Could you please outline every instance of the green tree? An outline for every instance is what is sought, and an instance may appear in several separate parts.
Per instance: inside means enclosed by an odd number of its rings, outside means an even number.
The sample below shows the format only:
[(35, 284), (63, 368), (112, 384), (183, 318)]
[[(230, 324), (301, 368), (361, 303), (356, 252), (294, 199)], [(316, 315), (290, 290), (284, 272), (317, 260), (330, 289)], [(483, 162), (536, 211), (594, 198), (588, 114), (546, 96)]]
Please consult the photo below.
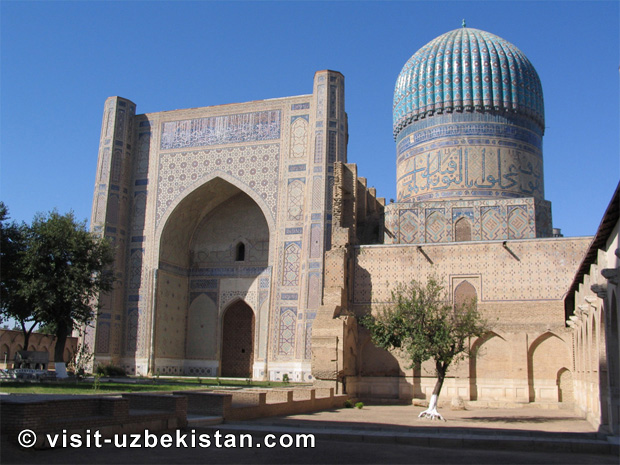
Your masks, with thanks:
[(27, 245), (27, 240), (29, 229), (27, 225), (9, 221), (8, 209), (4, 203), (0, 201), (0, 311), (4, 319), (14, 319), (18, 324), (24, 335), (23, 349), (28, 351), (30, 335), (39, 322), (32, 305), (28, 301), (23, 292), (24, 275), (23, 270), (23, 258)]
[(107, 241), (94, 235), (87, 230), (85, 222), (77, 222), (72, 212), (64, 215), (54, 211), (46, 215), (39, 214), (34, 219), (28, 235), (26, 249), (23, 256), (24, 283), (22, 293), (27, 300), (31, 302), (38, 320), (55, 329), (56, 343), (54, 355), (55, 365), (64, 367), (63, 354), (66, 341), (72, 330), (90, 322), (96, 314), (95, 298), (101, 293), (111, 291), (113, 282), (113, 275), (105, 270), (113, 263), (113, 249)]
[(360, 319), (360, 324), (369, 330), (374, 344), (387, 350), (404, 352), (411, 362), (410, 368), (432, 359), (434, 362), (437, 379), (428, 408), (418, 416), (433, 419), (444, 419), (437, 411), (437, 402), (449, 367), (466, 356), (470, 350), (469, 338), (484, 335), (488, 330), (488, 325), (478, 312), (475, 300), (464, 303), (455, 307), (448, 298), (443, 286), (434, 277), (430, 277), (425, 285), (413, 280), (410, 284), (398, 284), (391, 294), (391, 304), (379, 311), (376, 316), (369, 314)]

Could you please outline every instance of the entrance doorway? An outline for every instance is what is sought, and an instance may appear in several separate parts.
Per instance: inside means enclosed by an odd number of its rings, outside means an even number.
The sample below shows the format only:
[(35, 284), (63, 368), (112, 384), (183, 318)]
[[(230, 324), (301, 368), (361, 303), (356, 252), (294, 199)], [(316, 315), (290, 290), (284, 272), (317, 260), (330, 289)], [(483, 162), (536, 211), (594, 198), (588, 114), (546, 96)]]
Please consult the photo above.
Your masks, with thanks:
[(252, 375), (253, 353), (254, 331), (255, 322), (254, 313), (250, 307), (243, 301), (237, 301), (226, 310), (223, 321), (222, 342), (221, 377), (235, 377), (250, 378)]

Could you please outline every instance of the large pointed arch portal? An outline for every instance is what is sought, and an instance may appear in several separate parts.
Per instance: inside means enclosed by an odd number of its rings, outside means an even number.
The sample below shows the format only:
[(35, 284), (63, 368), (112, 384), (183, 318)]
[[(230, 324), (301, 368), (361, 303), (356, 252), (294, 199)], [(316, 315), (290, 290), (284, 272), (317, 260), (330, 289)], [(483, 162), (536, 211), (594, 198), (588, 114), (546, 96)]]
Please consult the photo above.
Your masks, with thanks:
[(267, 346), (268, 305), (258, 305), (269, 301), (268, 289), (271, 276), (269, 248), (271, 233), (264, 205), (258, 203), (247, 186), (233, 184), (233, 180), (215, 177), (194, 189), (175, 205), (171, 205), (172, 210), (166, 218), (159, 237), (158, 263), (154, 309), (153, 361), (150, 368), (153, 373), (217, 376), (235, 376), (252, 377), (258, 355), (264, 360)]

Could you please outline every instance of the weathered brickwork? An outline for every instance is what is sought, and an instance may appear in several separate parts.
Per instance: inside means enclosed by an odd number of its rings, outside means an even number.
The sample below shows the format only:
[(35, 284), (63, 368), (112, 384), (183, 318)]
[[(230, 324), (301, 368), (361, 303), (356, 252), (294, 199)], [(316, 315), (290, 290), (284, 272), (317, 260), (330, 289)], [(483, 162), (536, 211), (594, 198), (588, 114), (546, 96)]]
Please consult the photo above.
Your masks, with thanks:
[[(50, 367), (54, 367), (53, 360), (56, 340), (54, 336), (35, 332), (31, 334), (29, 341), (29, 347), (23, 348), (24, 339), (23, 332), (19, 331), (4, 329), (0, 329), (0, 356), (2, 357), (0, 366), (4, 368), (12, 368), (15, 357), (17, 351), (25, 350), (34, 351), (47, 352), (49, 356)], [(68, 364), (73, 358), (77, 350), (78, 339), (75, 337), (69, 337), (66, 342), (63, 359)]]
[(355, 249), (354, 283), (352, 301), (354, 305), (362, 305), (374, 302), (388, 302), (391, 290), (396, 282), (407, 282), (434, 274), (449, 284), (451, 291), (462, 281), (468, 279), (477, 290), (480, 303), (493, 302), (518, 302), (561, 301), (577, 266), (582, 258), (590, 239), (586, 238), (572, 239), (558, 238), (536, 240), (514, 241), (473, 242), (468, 244), (434, 244), (394, 246), (381, 245), (375, 246), (361, 246)]

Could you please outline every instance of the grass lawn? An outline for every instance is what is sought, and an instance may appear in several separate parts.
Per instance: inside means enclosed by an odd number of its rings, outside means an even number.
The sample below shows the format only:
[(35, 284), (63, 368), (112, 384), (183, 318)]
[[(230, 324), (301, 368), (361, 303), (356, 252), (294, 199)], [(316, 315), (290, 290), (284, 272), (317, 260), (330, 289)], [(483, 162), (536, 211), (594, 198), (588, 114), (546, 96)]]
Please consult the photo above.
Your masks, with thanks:
[(291, 387), (291, 383), (256, 381), (249, 382), (245, 380), (181, 378), (149, 379), (127, 378), (127, 382), (118, 382), (102, 380), (98, 383), (88, 380), (79, 381), (75, 380), (33, 383), (25, 383), (10, 381), (4, 381), (0, 383), (0, 392), (12, 394), (79, 394), (83, 395), (94, 394), (164, 391), (218, 389), (229, 387), (255, 387), (268, 388)]

